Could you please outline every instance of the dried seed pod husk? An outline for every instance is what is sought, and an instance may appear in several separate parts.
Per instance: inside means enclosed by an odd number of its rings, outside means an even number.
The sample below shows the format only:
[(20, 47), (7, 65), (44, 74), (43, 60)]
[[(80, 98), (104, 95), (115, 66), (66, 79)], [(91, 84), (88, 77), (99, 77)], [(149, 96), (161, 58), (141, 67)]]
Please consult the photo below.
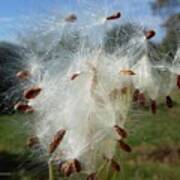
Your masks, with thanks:
[(73, 23), (74, 22), (77, 20), (77, 16), (75, 14), (72, 14), (68, 15), (66, 18), (65, 16), (65, 21)]
[(65, 176), (69, 176), (74, 173), (82, 171), (81, 170), (81, 166), (80, 162), (76, 159), (72, 159), (74, 160), (69, 160), (65, 162), (60, 165), (60, 170), (64, 175)]
[(137, 102), (138, 101), (138, 97), (140, 92), (138, 89), (135, 89), (133, 96), (133, 102)]
[(37, 86), (36, 86), (34, 87), (33, 87), (29, 89), (24, 91), (24, 97), (27, 99), (33, 99), (37, 97), (40, 93), (42, 90), (43, 89)]
[(86, 179), (87, 180), (97, 180), (97, 178), (96, 173), (92, 173), (88, 175)]
[(166, 103), (167, 107), (172, 108), (173, 106), (173, 102), (170, 96), (166, 96)]
[(146, 39), (150, 39), (156, 35), (156, 32), (153, 30), (149, 30), (151, 31), (146, 31), (145, 34)]
[(15, 110), (25, 113), (30, 113), (34, 112), (34, 109), (32, 108), (33, 107), (24, 102), (18, 102), (14, 107)]
[(129, 153), (132, 151), (131, 147), (127, 144), (122, 141), (124, 140), (118, 140), (118, 143), (121, 149)]
[(48, 149), (49, 153), (50, 154), (51, 154), (55, 151), (62, 141), (66, 132), (66, 130), (62, 129), (60, 129), (54, 136), (52, 141), (49, 146), (49, 151)]
[(120, 71), (120, 74), (130, 76), (132, 76), (136, 74), (135, 72), (129, 69), (124, 69)]
[(115, 13), (107, 17), (106, 20), (115, 20), (120, 18), (121, 17), (121, 13), (120, 12), (116, 12), (118, 13)]
[(138, 96), (138, 102), (141, 106), (145, 106), (146, 104), (146, 99), (144, 93), (140, 92)]
[(155, 100), (151, 100), (151, 110), (153, 114), (156, 114), (157, 108), (156, 101)]
[(177, 75), (177, 80), (176, 84), (179, 89), (180, 89), (180, 75)]
[(71, 78), (69, 79), (74, 80), (80, 75), (80, 72), (76, 72), (78, 73), (74, 73), (71, 77)]
[(25, 80), (29, 78), (31, 74), (30, 73), (29, 71), (25, 70), (23, 71), (19, 71), (16, 75), (16, 77), (22, 80)]
[(115, 125), (114, 128), (115, 130), (118, 134), (120, 136), (123, 138), (127, 138), (128, 135), (126, 131), (124, 131), (126, 130), (117, 125)]
[(110, 160), (110, 161), (112, 169), (115, 171), (120, 172), (121, 169), (119, 163), (117, 162), (113, 159)]
[(26, 143), (28, 147), (32, 148), (37, 145), (39, 144), (39, 140), (37, 136), (32, 136), (27, 139), (27, 143)]

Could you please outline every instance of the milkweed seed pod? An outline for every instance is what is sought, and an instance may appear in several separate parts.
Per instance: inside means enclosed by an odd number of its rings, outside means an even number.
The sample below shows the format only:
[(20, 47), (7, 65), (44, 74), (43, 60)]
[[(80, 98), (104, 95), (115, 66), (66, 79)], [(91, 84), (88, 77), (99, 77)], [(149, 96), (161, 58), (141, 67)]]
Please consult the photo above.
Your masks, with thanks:
[(177, 82), (176, 83), (178, 88), (180, 89), (180, 75), (177, 75)]
[(170, 96), (166, 96), (166, 103), (167, 107), (172, 108), (173, 106), (173, 102)]
[(66, 130), (62, 129), (60, 129), (54, 136), (52, 141), (49, 146), (49, 153), (52, 154), (60, 144), (63, 139), (66, 132)]
[(127, 138), (128, 135), (126, 131), (124, 131), (126, 130), (117, 125), (115, 125), (114, 128), (116, 132), (117, 132), (119, 136), (123, 138)]
[(25, 80), (29, 78), (31, 74), (30, 73), (30, 72), (26, 70), (24, 71), (19, 71), (16, 75), (16, 77), (22, 80)]
[(66, 17), (65, 16), (65, 21), (73, 23), (74, 22), (77, 20), (77, 16), (74, 14), (72, 14), (70, 15)]
[(120, 12), (116, 12), (118, 13), (112, 14), (112, 15), (107, 17), (106, 20), (115, 20), (120, 18), (121, 17), (121, 13)]
[(155, 100), (151, 100), (151, 112), (154, 114), (156, 114), (157, 109), (157, 105)]
[(61, 164), (59, 168), (60, 172), (62, 172), (64, 176), (69, 176), (74, 173), (82, 171), (81, 170), (81, 166), (80, 162), (76, 159), (72, 159), (74, 160), (69, 160), (64, 162), (64, 163)]
[(130, 153), (132, 151), (131, 147), (122, 140), (118, 140), (118, 145), (119, 143), (120, 148), (126, 152)]
[(156, 33), (155, 32), (154, 30), (149, 30), (151, 31), (146, 31), (145, 34), (146, 39), (148, 39), (148, 40), (154, 37)]
[(133, 96), (133, 102), (137, 102), (139, 97), (140, 91), (137, 89), (135, 89)]
[(88, 175), (86, 179), (87, 180), (98, 180), (96, 174), (97, 173), (92, 173)]
[(140, 92), (138, 96), (138, 102), (141, 106), (145, 106), (146, 104), (146, 99), (144, 93)]
[(15, 110), (25, 113), (30, 113), (34, 112), (34, 111), (33, 107), (24, 102), (18, 102), (14, 107)]
[(34, 87), (33, 87), (29, 89), (24, 91), (24, 97), (27, 99), (33, 99), (37, 97), (40, 93), (42, 90), (43, 89), (37, 86), (36, 86)]

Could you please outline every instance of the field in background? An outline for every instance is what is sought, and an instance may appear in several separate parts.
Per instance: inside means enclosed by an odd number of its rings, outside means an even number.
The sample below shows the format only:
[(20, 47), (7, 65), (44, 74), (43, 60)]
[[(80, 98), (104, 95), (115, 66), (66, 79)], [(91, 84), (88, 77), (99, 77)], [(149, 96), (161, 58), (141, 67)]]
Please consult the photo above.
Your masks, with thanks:
[[(180, 100), (179, 95), (179, 91), (172, 96), (176, 103), (174, 109), (168, 109), (162, 104), (159, 105), (157, 114), (153, 115), (147, 110), (134, 110), (133, 115), (128, 121), (126, 127), (128, 129), (129, 133), (128, 143), (133, 147), (133, 152), (129, 154), (121, 152), (119, 152), (120, 156), (120, 161), (122, 170), (120, 174), (114, 174), (114, 180), (180, 180)], [(6, 179), (31, 180), (37, 179), (39, 180), (38, 175), (43, 174), (42, 179), (47, 179), (47, 167), (39, 164), (38, 160), (30, 152), (26, 146), (27, 128), (25, 125), (28, 118), (22, 115), (2, 115), (0, 119), (0, 179)], [(4, 177), (1, 174), (1, 173), (7, 172)]]

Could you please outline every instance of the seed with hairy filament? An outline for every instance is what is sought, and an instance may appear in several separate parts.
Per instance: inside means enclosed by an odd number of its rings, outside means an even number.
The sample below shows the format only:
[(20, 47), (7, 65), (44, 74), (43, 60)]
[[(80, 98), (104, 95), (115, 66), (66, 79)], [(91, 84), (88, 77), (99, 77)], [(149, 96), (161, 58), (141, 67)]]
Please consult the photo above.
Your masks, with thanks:
[(137, 88), (134, 92), (133, 97), (133, 102), (137, 102), (138, 101), (138, 97), (140, 92)]
[(50, 155), (51, 154), (52, 154), (60, 144), (61, 143), (66, 132), (66, 130), (62, 129), (60, 129), (54, 136), (52, 141), (49, 146), (49, 151), (48, 149)]
[(69, 79), (74, 80), (80, 75), (80, 72), (75, 72), (77, 73), (72, 74), (71, 78)]
[(43, 89), (37, 86), (36, 86), (34, 87), (33, 87), (29, 89), (24, 91), (24, 97), (27, 99), (33, 99), (37, 97), (40, 93), (42, 90)]
[(126, 131), (124, 131), (126, 130), (117, 125), (115, 125), (114, 128), (115, 130), (118, 134), (120, 136), (123, 138), (127, 138), (128, 135)]
[(135, 72), (129, 69), (122, 69), (124, 70), (120, 70), (120, 74), (125, 75), (131, 76), (136, 74), (135, 73)]
[(120, 167), (119, 163), (118, 163), (113, 159), (111, 159), (110, 162), (111, 166), (113, 170), (119, 172), (120, 171)]
[(38, 144), (39, 144), (39, 140), (38, 137), (34, 136), (32, 136), (27, 139), (27, 143), (26, 143), (28, 147), (32, 148), (33, 147)]
[(157, 109), (156, 101), (155, 100), (151, 100), (151, 110), (153, 114), (155, 114)]
[(86, 179), (87, 180), (97, 180), (97, 178), (96, 173), (92, 173), (88, 175)]
[(116, 12), (118, 13), (115, 13), (107, 17), (106, 20), (115, 20), (120, 18), (121, 17), (121, 13), (120, 12)]
[(141, 106), (145, 106), (146, 103), (146, 99), (144, 93), (140, 92), (138, 96), (138, 102)]
[(166, 96), (166, 103), (167, 107), (172, 108), (173, 106), (173, 102), (170, 96)]
[(71, 23), (76, 21), (77, 20), (77, 16), (74, 14), (70, 14), (69, 16), (65, 17), (65, 21), (70, 22), (71, 22)]
[(176, 83), (178, 88), (180, 89), (180, 75), (177, 75), (177, 82)]
[(156, 34), (154, 30), (149, 30), (151, 31), (146, 31), (145, 34), (146, 39), (150, 39), (156, 35), (154, 34)]
[(118, 143), (121, 149), (127, 152), (131, 152), (132, 150), (130, 146), (122, 141), (123, 140), (118, 140)]
[(33, 107), (24, 102), (18, 102), (14, 107), (15, 110), (25, 113), (30, 113), (34, 112), (34, 109), (32, 108)]
[(29, 78), (30, 76), (30, 72), (26, 70), (22, 71), (19, 71), (16, 75), (16, 77), (22, 80), (25, 80)]
[(72, 159), (74, 160), (69, 160), (61, 164), (59, 168), (60, 172), (61, 172), (65, 175), (63, 176), (69, 176), (73, 173), (82, 171), (81, 170), (81, 166), (80, 162), (76, 159)]

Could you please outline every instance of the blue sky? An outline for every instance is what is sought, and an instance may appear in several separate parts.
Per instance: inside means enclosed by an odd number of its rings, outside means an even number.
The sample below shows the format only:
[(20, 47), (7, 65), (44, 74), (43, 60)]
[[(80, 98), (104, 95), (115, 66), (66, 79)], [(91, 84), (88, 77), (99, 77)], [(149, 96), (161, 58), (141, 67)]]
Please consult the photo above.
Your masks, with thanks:
[[(82, 10), (85, 10), (92, 6), (91, 9), (94, 14), (97, 11), (103, 11), (107, 9), (110, 11), (116, 10), (120, 10), (126, 18), (126, 20), (132, 20), (143, 25), (151, 27), (156, 29), (160, 31), (160, 26), (165, 18), (166, 17), (154, 16), (153, 17), (152, 12), (149, 4), (155, 0), (0, 0), (0, 22), (1, 26), (0, 31), (0, 40), (9, 40), (14, 37), (18, 30), (18, 28), (22, 28), (22, 26), (29, 23), (31, 19), (36, 19), (38, 15), (45, 15), (49, 14), (50, 15), (56, 12), (64, 12), (63, 10), (65, 9), (69, 11), (73, 11), (77, 12)], [(30, 19), (26, 22), (26, 18)]]

